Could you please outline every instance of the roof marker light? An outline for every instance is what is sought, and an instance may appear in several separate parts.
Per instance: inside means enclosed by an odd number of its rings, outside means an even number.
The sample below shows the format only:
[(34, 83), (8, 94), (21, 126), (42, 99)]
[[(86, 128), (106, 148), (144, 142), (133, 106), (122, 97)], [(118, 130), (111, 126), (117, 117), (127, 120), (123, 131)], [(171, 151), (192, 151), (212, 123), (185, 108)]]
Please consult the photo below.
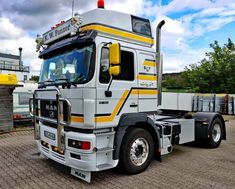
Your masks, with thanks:
[(104, 0), (98, 0), (98, 4), (97, 2), (98, 8), (103, 8), (104, 10)]

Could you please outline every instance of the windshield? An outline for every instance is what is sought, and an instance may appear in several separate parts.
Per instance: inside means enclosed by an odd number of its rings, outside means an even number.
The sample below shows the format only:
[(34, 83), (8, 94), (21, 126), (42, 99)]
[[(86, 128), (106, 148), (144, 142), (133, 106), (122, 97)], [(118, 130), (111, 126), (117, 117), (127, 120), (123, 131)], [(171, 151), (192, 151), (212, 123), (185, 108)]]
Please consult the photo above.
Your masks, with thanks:
[(40, 78), (40, 84), (49, 85), (56, 85), (66, 83), (83, 83), (87, 82), (90, 78), (90, 70), (91, 66), (92, 56), (94, 52), (94, 45), (89, 43), (89, 44), (71, 48), (71, 49), (48, 58), (44, 59), (42, 66)]

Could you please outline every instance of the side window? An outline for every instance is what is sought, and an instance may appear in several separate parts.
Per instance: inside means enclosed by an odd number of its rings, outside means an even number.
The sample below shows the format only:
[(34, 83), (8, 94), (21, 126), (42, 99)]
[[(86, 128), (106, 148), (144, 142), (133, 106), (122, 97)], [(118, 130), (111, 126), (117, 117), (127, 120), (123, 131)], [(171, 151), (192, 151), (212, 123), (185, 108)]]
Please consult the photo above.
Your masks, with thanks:
[[(133, 81), (134, 79), (134, 54), (131, 52), (122, 50), (121, 53), (121, 65), (120, 63), (121, 69), (121, 74), (117, 76), (113, 76), (113, 79), (116, 80), (122, 80)], [(99, 79), (100, 83), (109, 83), (111, 77), (109, 73), (109, 52), (108, 48), (102, 48), (101, 54), (100, 73)]]
[(134, 79), (134, 54), (132, 52), (126, 51), (121, 51), (121, 65), (120, 63), (121, 69), (121, 74), (117, 76), (114, 76), (113, 79), (118, 80), (124, 80), (133, 81)]
[(19, 99), (19, 105), (28, 105), (29, 104), (29, 100), (32, 96), (32, 94), (30, 93), (26, 93), (20, 92), (22, 93), (18, 93)]
[(109, 83), (110, 79), (109, 68), (109, 52), (108, 48), (102, 48), (101, 52), (100, 73), (99, 79), (100, 83)]

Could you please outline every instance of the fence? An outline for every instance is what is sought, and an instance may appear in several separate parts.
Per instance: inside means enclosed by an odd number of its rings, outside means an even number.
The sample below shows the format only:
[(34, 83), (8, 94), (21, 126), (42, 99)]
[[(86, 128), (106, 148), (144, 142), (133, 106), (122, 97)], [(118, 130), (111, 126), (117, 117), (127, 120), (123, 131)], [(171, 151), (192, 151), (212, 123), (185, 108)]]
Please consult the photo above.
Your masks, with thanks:
[(182, 110), (188, 111), (199, 112), (197, 111), (212, 112), (218, 112), (223, 114), (234, 115), (235, 113), (235, 95), (229, 94), (205, 94), (185, 93), (173, 93), (163, 92), (162, 97), (162, 106), (160, 106), (160, 109)]
[(30, 70), (29, 66), (23, 66), (19, 64), (14, 64), (13, 62), (0, 60), (0, 70), (3, 70), (16, 71), (29, 72)]

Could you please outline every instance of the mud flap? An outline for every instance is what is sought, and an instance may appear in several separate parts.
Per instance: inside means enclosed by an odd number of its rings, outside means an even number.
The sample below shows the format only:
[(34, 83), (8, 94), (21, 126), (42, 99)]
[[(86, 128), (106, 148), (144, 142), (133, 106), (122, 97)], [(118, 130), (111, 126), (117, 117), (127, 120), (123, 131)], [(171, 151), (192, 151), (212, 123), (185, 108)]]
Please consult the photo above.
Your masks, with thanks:
[(78, 170), (78, 169), (71, 168), (71, 175), (72, 175), (89, 183), (91, 182), (91, 172), (87, 171)]

